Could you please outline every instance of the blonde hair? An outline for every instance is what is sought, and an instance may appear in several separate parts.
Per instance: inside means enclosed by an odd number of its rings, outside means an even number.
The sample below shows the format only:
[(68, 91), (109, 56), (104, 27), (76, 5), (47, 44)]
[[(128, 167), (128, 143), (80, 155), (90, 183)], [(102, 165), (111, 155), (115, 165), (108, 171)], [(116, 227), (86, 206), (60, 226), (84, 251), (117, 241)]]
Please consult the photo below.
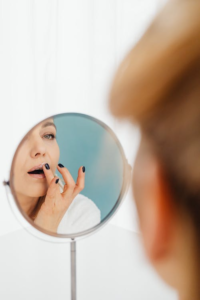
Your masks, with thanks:
[(200, 41), (199, 37), (200, 31), (200, 22), (199, 18), (200, 6), (200, 1), (196, 0), (173, 0), (168, 3), (154, 20), (143, 36), (134, 48), (128, 54), (118, 69), (116, 73), (110, 95), (110, 107), (111, 111), (115, 116), (122, 117), (128, 117), (140, 120), (146, 114), (162, 101), (170, 91), (183, 76), (188, 73), (192, 66), (199, 62), (200, 46)]
[(153, 150), (163, 166), (165, 174), (174, 194), (176, 203), (191, 216), (197, 230), (198, 239), (200, 234), (200, 1), (196, 0), (170, 0), (152, 23), (139, 42), (130, 52), (120, 66), (114, 79), (110, 95), (110, 111), (119, 118), (129, 118), (131, 122), (138, 123), (143, 133), (149, 141)]

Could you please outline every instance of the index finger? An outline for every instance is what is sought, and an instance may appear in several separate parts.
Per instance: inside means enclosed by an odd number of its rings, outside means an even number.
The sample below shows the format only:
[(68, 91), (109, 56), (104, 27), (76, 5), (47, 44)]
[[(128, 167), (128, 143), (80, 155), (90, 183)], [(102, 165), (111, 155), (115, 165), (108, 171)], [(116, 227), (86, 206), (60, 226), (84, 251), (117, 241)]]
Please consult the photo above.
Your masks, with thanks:
[(78, 173), (77, 181), (75, 187), (73, 194), (75, 196), (81, 192), (84, 188), (85, 184), (85, 167), (83, 166), (79, 168)]
[(51, 182), (54, 177), (54, 175), (51, 169), (50, 168), (49, 164), (47, 162), (45, 165), (44, 163), (42, 167), (47, 181), (48, 185), (49, 186)]

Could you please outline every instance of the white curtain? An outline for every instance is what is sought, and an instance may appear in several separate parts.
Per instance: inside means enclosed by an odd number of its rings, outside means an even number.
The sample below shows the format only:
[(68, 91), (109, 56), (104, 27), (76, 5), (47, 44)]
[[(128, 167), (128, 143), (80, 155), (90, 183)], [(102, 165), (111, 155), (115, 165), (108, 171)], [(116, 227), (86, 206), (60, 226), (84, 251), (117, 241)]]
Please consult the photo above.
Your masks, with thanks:
[[(160, 0), (78, 0), (69, 1), (63, 0), (0, 0), (0, 78), (1, 86), (0, 91), (1, 107), (0, 111), (1, 129), (0, 180), (8, 179), (12, 158), (19, 141), (30, 128), (42, 119), (55, 114), (65, 112), (79, 112), (91, 115), (105, 122), (115, 131), (121, 142), (129, 162), (132, 166), (140, 138), (138, 129), (125, 123), (121, 124), (112, 118), (107, 108), (108, 94), (113, 75), (118, 65), (125, 54), (138, 40), (156, 13), (166, 1)], [(134, 231), (138, 231), (137, 217), (135, 208), (130, 190), (120, 210), (111, 222), (116, 225)], [(0, 235), (22, 228), (10, 210), (3, 185), (0, 185)]]

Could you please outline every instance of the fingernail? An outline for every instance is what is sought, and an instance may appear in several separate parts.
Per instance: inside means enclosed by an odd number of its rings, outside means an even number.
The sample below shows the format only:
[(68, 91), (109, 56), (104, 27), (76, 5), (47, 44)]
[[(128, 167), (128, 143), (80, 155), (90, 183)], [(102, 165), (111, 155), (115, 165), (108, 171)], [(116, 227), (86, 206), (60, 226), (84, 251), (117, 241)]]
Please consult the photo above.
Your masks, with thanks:
[(50, 168), (49, 164), (47, 163), (46, 162), (45, 167), (48, 171)]
[(57, 165), (61, 168), (62, 168), (64, 167), (65, 166), (60, 163)]
[(55, 183), (57, 184), (59, 181), (59, 179), (56, 179)]
[(82, 168), (83, 174), (85, 171), (85, 166), (83, 166)]

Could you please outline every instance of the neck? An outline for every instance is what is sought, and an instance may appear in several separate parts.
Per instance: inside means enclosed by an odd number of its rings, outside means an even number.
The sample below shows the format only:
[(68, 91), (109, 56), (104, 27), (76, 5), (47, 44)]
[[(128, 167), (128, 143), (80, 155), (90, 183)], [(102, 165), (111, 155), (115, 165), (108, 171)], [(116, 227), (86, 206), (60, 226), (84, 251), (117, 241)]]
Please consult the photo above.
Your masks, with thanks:
[(181, 226), (183, 227), (181, 249), (179, 253), (179, 274), (177, 274), (180, 279), (178, 288), (179, 294), (179, 300), (200, 300), (200, 286), (199, 282), (200, 278), (200, 265), (199, 248), (199, 244), (197, 241), (197, 234), (195, 230), (194, 225), (189, 222), (187, 222), (185, 217), (185, 223)]
[(191, 282), (190, 287), (188, 284), (188, 288), (189, 287), (185, 293), (182, 290), (179, 294), (179, 298), (177, 299), (182, 300), (199, 300), (200, 298), (200, 294), (199, 285), (198, 287), (199, 283), (200, 282), (196, 282), (196, 281), (192, 283)]
[[(182, 286), (180, 286), (179, 291), (179, 300), (199, 300), (200, 298), (200, 288), (199, 281), (200, 277), (199, 264), (199, 259), (196, 255), (196, 259), (190, 259), (190, 263), (189, 261), (187, 266), (186, 264), (185, 272), (185, 276), (183, 276), (182, 281)], [(195, 255), (192, 256), (195, 258)], [(182, 275), (181, 273), (180, 276)]]

